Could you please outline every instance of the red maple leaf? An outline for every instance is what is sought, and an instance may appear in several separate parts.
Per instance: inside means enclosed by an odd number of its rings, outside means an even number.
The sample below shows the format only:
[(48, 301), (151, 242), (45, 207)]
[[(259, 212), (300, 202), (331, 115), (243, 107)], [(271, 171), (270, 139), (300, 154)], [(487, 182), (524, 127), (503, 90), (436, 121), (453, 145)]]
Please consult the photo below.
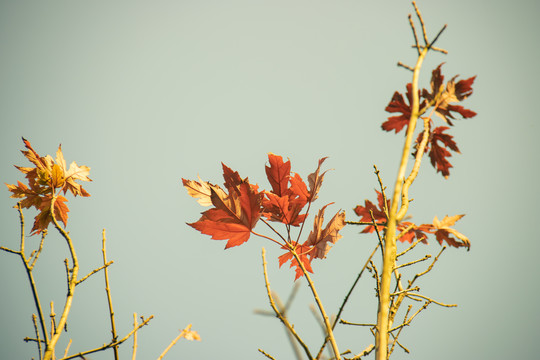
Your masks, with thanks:
[[(372, 212), (376, 223), (384, 223), (384, 225), (378, 225), (378, 230), (381, 231), (386, 227), (387, 217), (385, 210), (390, 208), (390, 200), (387, 200), (386, 208), (385, 206), (383, 196), (381, 192), (375, 190), (377, 194), (378, 202), (378, 207), (368, 200), (365, 200), (365, 206), (358, 205), (354, 210), (357, 215), (362, 218), (359, 220), (362, 222), (372, 222), (370, 211)], [(373, 225), (368, 225), (361, 233), (371, 233), (376, 230)]]
[[(280, 267), (288, 261), (291, 260), (290, 267), (291, 268), (295, 267), (295, 281), (304, 275), (301, 266), (300, 266), (290, 250), (285, 246), (283, 246), (282, 249), (286, 249), (288, 251), (286, 253), (278, 257), (279, 267)], [(295, 250), (300, 260), (308, 272), (313, 273), (311, 265), (311, 260), (309, 256), (312, 251), (314, 251), (314, 248), (310, 246), (297, 244)]]
[(400, 222), (397, 227), (398, 231), (402, 232), (406, 230), (410, 226), (412, 225), (412, 228), (402, 235), (398, 240), (402, 242), (412, 243), (416, 237), (416, 239), (421, 239), (423, 244), (427, 244), (427, 235), (425, 232), (426, 230), (410, 222)]
[[(408, 101), (408, 105), (405, 101), (403, 95), (396, 91), (393, 96), (390, 102), (384, 110), (391, 113), (401, 113), (401, 115), (388, 117), (390, 118), (382, 124), (382, 129), (386, 131), (390, 131), (394, 130), (396, 134), (401, 131), (405, 126), (409, 124), (411, 114), (412, 94), (412, 84), (408, 83), (406, 86), (406, 96)], [(422, 103), (420, 106), (420, 111), (424, 106)]]
[[(429, 151), (429, 155), (432, 166), (446, 178), (449, 176), (449, 169), (453, 167), (447, 159), (447, 158), (452, 156), (451, 152), (448, 149), (452, 150), (458, 153), (461, 153), (454, 140), (452, 135), (443, 133), (450, 128), (446, 127), (437, 127), (431, 132), (429, 143), (430, 144)], [(438, 144), (442, 142), (443, 147)]]
[(453, 104), (463, 101), (473, 93), (472, 84), (477, 76), (455, 82), (457, 76), (455, 76), (444, 86), (444, 77), (441, 73), (441, 66), (445, 63), (441, 63), (436, 69), (432, 71), (431, 88), (431, 93), (423, 88), (422, 95), (428, 102), (432, 102), (435, 107), (435, 113), (450, 125), (453, 125), (451, 120), (456, 119), (454, 113), (458, 113), (462, 118), (471, 118), (477, 115), (474, 111), (464, 108), (463, 106)]
[(204, 202), (208, 199), (205, 186), (210, 190), (209, 198), (214, 208), (205, 211), (197, 222), (188, 224), (192, 227), (216, 240), (228, 240), (225, 248), (241, 245), (249, 239), (252, 230), (259, 219), (261, 210), (261, 202), (263, 194), (258, 192), (258, 187), (249, 183), (248, 179), (241, 179), (238, 173), (233, 171), (222, 163), (225, 186), (229, 192), (228, 194), (217, 186), (206, 183), (203, 184), (183, 179), (184, 185), (192, 197), (198, 198)]
[(263, 214), (268, 220), (275, 221), (294, 226), (298, 226), (304, 222), (307, 214), (299, 214), (306, 204), (315, 200), (326, 172), (320, 173), (320, 167), (326, 158), (320, 159), (318, 167), (315, 172), (308, 176), (309, 189), (298, 173), (291, 174), (291, 166), (290, 161), (284, 162), (281, 156), (270, 153), (268, 155), (270, 166), (266, 166), (266, 171), (267, 177), (272, 187), (272, 191), (264, 191), (266, 197), (263, 201)]

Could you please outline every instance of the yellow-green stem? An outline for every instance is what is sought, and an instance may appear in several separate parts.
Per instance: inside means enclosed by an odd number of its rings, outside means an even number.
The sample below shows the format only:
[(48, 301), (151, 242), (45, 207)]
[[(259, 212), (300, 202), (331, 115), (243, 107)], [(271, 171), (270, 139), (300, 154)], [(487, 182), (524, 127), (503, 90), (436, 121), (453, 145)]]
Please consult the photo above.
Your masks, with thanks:
[(54, 351), (62, 331), (65, 327), (72, 303), (74, 294), (75, 287), (77, 283), (77, 279), (79, 267), (77, 256), (71, 239), (66, 231), (60, 227), (54, 213), (54, 206), (56, 199), (56, 194), (53, 193), (53, 197), (51, 203), (51, 216), (56, 229), (59, 231), (66, 241), (69, 249), (73, 264), (69, 278), (68, 287), (68, 292), (66, 296), (66, 300), (60, 320), (47, 346), (44, 357), (44, 360), (51, 360), (54, 355)]
[(418, 79), (421, 65), (429, 49), (426, 46), (420, 53), (413, 72), (411, 114), (406, 134), (406, 138), (401, 157), (400, 165), (397, 176), (394, 189), (385, 236), (383, 256), (383, 267), (381, 275), (381, 280), (377, 321), (376, 346), (376, 360), (386, 360), (388, 355), (389, 305), (390, 307), (390, 292), (392, 271), (394, 267), (396, 258), (396, 232), (398, 208), (407, 166), (408, 159), (410, 152), (419, 112)]
[(341, 360), (340, 354), (335, 338), (333, 334), (332, 326), (322, 304), (315, 287), (310, 277), (308, 272), (303, 264), (300, 259), (294, 248), (290, 247), (290, 250), (292, 254), (301, 268), (311, 290), (320, 312), (324, 322), (329, 340), (331, 344), (334, 355), (335, 360)]

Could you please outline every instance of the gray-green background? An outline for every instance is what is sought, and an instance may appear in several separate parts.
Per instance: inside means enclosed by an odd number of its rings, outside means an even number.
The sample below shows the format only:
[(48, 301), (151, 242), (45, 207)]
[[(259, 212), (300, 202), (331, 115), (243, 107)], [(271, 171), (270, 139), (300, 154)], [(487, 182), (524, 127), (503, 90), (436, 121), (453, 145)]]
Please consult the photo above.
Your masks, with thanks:
[[(377, 164), (386, 183), (391, 189), (404, 136), (381, 132), (380, 125), (388, 115), (384, 109), (395, 90), (403, 91), (411, 73), (396, 66), (398, 59), (413, 66), (412, 38), (406, 15), (412, 11), (409, 1), (246, 1), (0, 1), (0, 182), (15, 183), (23, 177), (12, 165), (24, 165), (21, 136), (28, 138), (40, 155), (54, 154), (60, 142), (67, 161), (90, 166), (93, 182), (85, 185), (92, 197), (71, 199), (68, 228), (78, 250), (83, 275), (101, 263), (101, 228), (107, 229), (112, 293), (120, 335), (130, 331), (133, 312), (156, 318), (139, 333), (138, 359), (155, 359), (183, 326), (192, 323), (204, 340), (200, 343), (181, 341), (169, 352), (168, 359), (261, 359), (259, 347), (281, 360), (293, 358), (279, 320), (254, 314), (253, 309), (268, 309), (260, 258), (261, 245), (268, 249), (269, 273), (273, 288), (285, 298), (292, 286), (293, 270), (277, 268), (278, 247), (254, 237), (246, 245), (223, 252), (224, 242), (212, 241), (184, 224), (197, 220), (202, 209), (181, 187), (180, 179), (200, 177), (221, 184), (221, 161), (264, 188), (268, 186), (263, 170), (268, 151), (291, 158), (293, 169), (304, 177), (315, 169), (319, 157), (329, 156), (325, 166), (335, 169), (327, 174), (316, 206), (335, 201), (329, 212), (343, 208), (354, 221), (353, 207), (374, 196), (377, 185), (371, 165)], [(411, 191), (413, 221), (430, 223), (434, 215), (468, 214), (455, 226), (472, 240), (471, 252), (448, 248), (431, 275), (420, 283), (423, 293), (443, 302), (460, 304), (455, 310), (430, 306), (399, 339), (413, 352), (408, 358), (399, 348), (397, 358), (426, 359), (535, 359), (539, 315), (538, 214), (538, 131), (540, 2), (536, 1), (419, 0), (431, 37), (446, 23), (450, 25), (437, 44), (451, 51), (449, 55), (432, 54), (425, 63), (421, 86), (428, 86), (430, 71), (442, 61), (447, 78), (459, 73), (464, 78), (478, 74), (473, 96), (463, 104), (480, 114), (471, 120), (457, 121), (452, 131), (463, 155), (454, 155), (450, 180), (444, 180), (426, 161)], [(30, 360), (36, 347), (21, 340), (34, 334), (30, 316), (34, 310), (21, 262), (13, 255), (0, 253), (0, 358)], [(359, 233), (359, 229), (349, 225), (325, 261), (314, 261), (314, 278), (329, 312), (334, 313), (377, 239)], [(72, 351), (81, 351), (109, 341), (109, 327), (103, 279), (101, 273), (78, 287), (68, 329), (56, 354), (61, 355), (69, 337), (73, 338)], [(61, 238), (55, 234), (46, 238), (46, 246), (35, 270), (43, 304), (54, 299), (59, 314), (65, 289), (63, 259), (68, 256)], [(313, 302), (304, 281), (291, 310), (291, 319), (308, 344), (318, 349), (322, 334), (307, 305)], [(376, 309), (372, 280), (365, 275), (342, 317), (353, 322), (374, 322)], [(19, 225), (6, 189), (0, 199), (1, 245), (17, 247)], [(337, 327), (340, 349), (358, 352), (373, 341), (367, 328)], [(439, 244), (433, 240), (417, 254), (438, 252)], [(130, 358), (131, 340), (121, 350), (122, 358)], [(90, 359), (111, 359), (112, 353), (90, 355)], [(26, 211), (28, 230), (35, 212)], [(27, 241), (36, 245), (38, 236)]]

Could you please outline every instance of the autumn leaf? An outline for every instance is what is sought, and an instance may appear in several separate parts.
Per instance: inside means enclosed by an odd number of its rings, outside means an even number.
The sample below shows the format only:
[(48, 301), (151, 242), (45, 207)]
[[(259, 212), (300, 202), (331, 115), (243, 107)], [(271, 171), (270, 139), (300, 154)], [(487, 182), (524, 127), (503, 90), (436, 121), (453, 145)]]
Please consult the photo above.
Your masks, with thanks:
[[(412, 93), (412, 84), (409, 82), (406, 86), (406, 95), (408, 103), (405, 102), (403, 95), (396, 91), (392, 97), (390, 102), (384, 110), (391, 113), (401, 113), (401, 115), (393, 116), (389, 117), (382, 125), (382, 129), (386, 131), (390, 131), (394, 130), (396, 134), (401, 131), (406, 125), (408, 126), (410, 119), (411, 115)], [(420, 106), (420, 110), (422, 110), (424, 105), (422, 103)]]
[(321, 166), (323, 163), (327, 158), (328, 157), (324, 157), (319, 160), (317, 169), (312, 174), (308, 175), (309, 191), (309, 201), (315, 201), (318, 197), (318, 193), (322, 184), (322, 182), (327, 171), (326, 171), (321, 174), (320, 171)]
[[(453, 167), (447, 159), (447, 158), (453, 156), (448, 149), (452, 150), (458, 153), (460, 152), (452, 136), (443, 132), (449, 129), (448, 127), (437, 127), (431, 132), (429, 143), (429, 154), (431, 165), (447, 179), (449, 175), (449, 169)], [(443, 147), (438, 144), (442, 142)]]
[(63, 156), (60, 145), (57, 152), (56, 157), (56, 163), (53, 167), (53, 171), (56, 166), (60, 181), (61, 179), (62, 189), (65, 195), (68, 190), (75, 196), (79, 195), (85, 197), (91, 196), (86, 191), (81, 185), (75, 182), (75, 180), (82, 181), (93, 181), (88, 177), (90, 168), (86, 166), (78, 166), (75, 161), (71, 163), (69, 168), (66, 167), (66, 163)]
[(197, 201), (200, 205), (204, 206), (208, 206), (212, 205), (211, 196), (211, 189), (223, 196), (227, 196), (219, 186), (210, 184), (209, 182), (203, 181), (199, 178), (199, 182), (191, 180), (182, 179), (183, 186), (187, 189), (189, 196), (199, 199)]
[(247, 178), (242, 180), (238, 173), (234, 171), (222, 164), (225, 186), (229, 193), (227, 193), (219, 187), (202, 182), (200, 183), (183, 179), (184, 186), (192, 197), (199, 198), (199, 202), (208, 203), (207, 188), (210, 192), (209, 199), (214, 208), (205, 211), (197, 222), (187, 224), (204, 234), (210, 235), (212, 239), (219, 240), (228, 240), (225, 249), (240, 245), (248, 240), (254, 227), (259, 219), (261, 210), (261, 202), (263, 194), (258, 192), (257, 186), (249, 183)]
[(290, 161), (284, 162), (280, 155), (268, 154), (270, 166), (266, 166), (266, 172), (268, 180), (272, 187), (272, 191), (265, 191), (265, 199), (263, 199), (263, 214), (268, 220), (281, 222), (288, 225), (298, 226), (304, 222), (307, 214), (299, 214), (306, 204), (315, 200), (322, 183), (325, 173), (320, 174), (320, 167), (326, 158), (319, 159), (318, 167), (313, 174), (308, 175), (309, 189), (298, 173), (291, 174), (291, 166)]
[(88, 177), (90, 168), (85, 166), (79, 166), (73, 161), (68, 170), (60, 146), (57, 151), (56, 157), (56, 161), (49, 155), (42, 157), (34, 150), (29, 141), (23, 138), (23, 142), (27, 150), (22, 150), (23, 155), (36, 167), (24, 167), (14, 166), (23, 173), (28, 181), (28, 186), (18, 181), (17, 185), (12, 185), (6, 184), (8, 190), (12, 193), (11, 197), (21, 199), (21, 206), (25, 208), (35, 207), (39, 212), (35, 219), (31, 234), (38, 234), (45, 230), (53, 220), (51, 212), (51, 204), (54, 197), (54, 214), (57, 220), (61, 221), (65, 227), (67, 224), (69, 210), (66, 204), (67, 199), (57, 193), (63, 190), (64, 194), (69, 191), (75, 196), (79, 195), (84, 196), (91, 196), (75, 181), (93, 181)]
[(305, 245), (313, 247), (315, 251), (310, 253), (311, 258), (317, 258), (324, 259), (330, 250), (330, 244), (334, 244), (343, 236), (338, 233), (345, 225), (345, 211), (338, 211), (328, 223), (326, 227), (322, 230), (322, 226), (324, 219), (324, 214), (326, 207), (331, 204), (327, 204), (319, 210), (319, 212), (314, 221), (314, 225), (313, 229), (309, 235)]
[[(360, 218), (361, 216), (360, 222), (372, 222), (370, 211), (372, 212), (376, 223), (383, 223), (383, 225), (377, 225), (379, 231), (382, 231), (386, 226), (387, 219), (386, 210), (390, 208), (390, 200), (387, 200), (386, 207), (385, 206), (383, 196), (381, 192), (375, 190), (377, 194), (378, 202), (378, 207), (368, 200), (365, 200), (364, 206), (359, 205), (355, 207), (354, 211)], [(361, 233), (371, 233), (375, 231), (375, 227), (369, 224)]]
[(269, 182), (272, 187), (272, 192), (279, 197), (286, 195), (289, 189), (289, 180), (291, 169), (291, 165), (290, 161), (284, 162), (281, 156), (279, 156), (269, 153), (268, 156), (270, 166), (265, 166), (265, 169), (267, 176)]
[(467, 237), (451, 227), (452, 226), (465, 215), (456, 215), (450, 217), (446, 216), (440, 221), (435, 215), (433, 222), (433, 232), (435, 235), (438, 242), (442, 245), (442, 242), (445, 241), (449, 245), (455, 247), (467, 247), (468, 251), (470, 248), (470, 242)]
[[(399, 241), (404, 242), (412, 243), (416, 239), (421, 240), (423, 244), (428, 244), (427, 239), (427, 235), (424, 228), (419, 227), (414, 224), (410, 222), (400, 222), (397, 227), (397, 228), (401, 235), (398, 239)], [(404, 234), (400, 233), (407, 230)], [(411, 227), (408, 231), (407, 229), (411, 226)]]
[(445, 63), (441, 63), (436, 69), (432, 71), (431, 88), (431, 92), (424, 89), (421, 94), (427, 101), (432, 103), (435, 108), (435, 113), (450, 125), (454, 125), (450, 121), (456, 119), (455, 114), (459, 114), (464, 118), (471, 118), (477, 115), (474, 111), (467, 109), (460, 105), (453, 104), (458, 103), (469, 97), (473, 92), (472, 85), (476, 76), (456, 82), (457, 75), (447, 82), (444, 88), (444, 77), (441, 73), (441, 66)]
[[(285, 246), (283, 246), (282, 249), (286, 249), (288, 251), (286, 253), (278, 257), (279, 267), (280, 267), (288, 261), (290, 261), (290, 268), (295, 268), (295, 281), (304, 275), (303, 271), (301, 267), (290, 250)], [(314, 251), (314, 248), (310, 246), (297, 244), (295, 248), (295, 252), (297, 253), (298, 257), (308, 272), (313, 273), (313, 270), (311, 266), (311, 260), (309, 256), (312, 251)]]

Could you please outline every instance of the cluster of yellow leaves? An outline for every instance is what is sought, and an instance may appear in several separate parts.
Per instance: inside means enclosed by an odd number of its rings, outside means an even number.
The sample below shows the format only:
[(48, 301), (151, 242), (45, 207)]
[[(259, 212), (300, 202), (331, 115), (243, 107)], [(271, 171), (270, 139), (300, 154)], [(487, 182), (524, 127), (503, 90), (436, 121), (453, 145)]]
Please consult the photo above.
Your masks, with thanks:
[(23, 138), (26, 149), (21, 151), (35, 167), (15, 167), (23, 173), (28, 181), (28, 186), (18, 180), (17, 185), (5, 184), (12, 193), (11, 197), (23, 199), (20, 203), (23, 208), (35, 207), (39, 212), (35, 219), (32, 230), (32, 234), (38, 234), (45, 230), (53, 219), (53, 210), (54, 217), (62, 222), (66, 227), (69, 209), (65, 203), (68, 199), (58, 194), (63, 191), (64, 195), (69, 191), (75, 196), (79, 195), (85, 197), (91, 196), (77, 181), (93, 181), (88, 177), (90, 168), (86, 166), (79, 166), (73, 161), (68, 168), (60, 146), (57, 151), (55, 160), (49, 155), (42, 157), (33, 149), (29, 141)]

